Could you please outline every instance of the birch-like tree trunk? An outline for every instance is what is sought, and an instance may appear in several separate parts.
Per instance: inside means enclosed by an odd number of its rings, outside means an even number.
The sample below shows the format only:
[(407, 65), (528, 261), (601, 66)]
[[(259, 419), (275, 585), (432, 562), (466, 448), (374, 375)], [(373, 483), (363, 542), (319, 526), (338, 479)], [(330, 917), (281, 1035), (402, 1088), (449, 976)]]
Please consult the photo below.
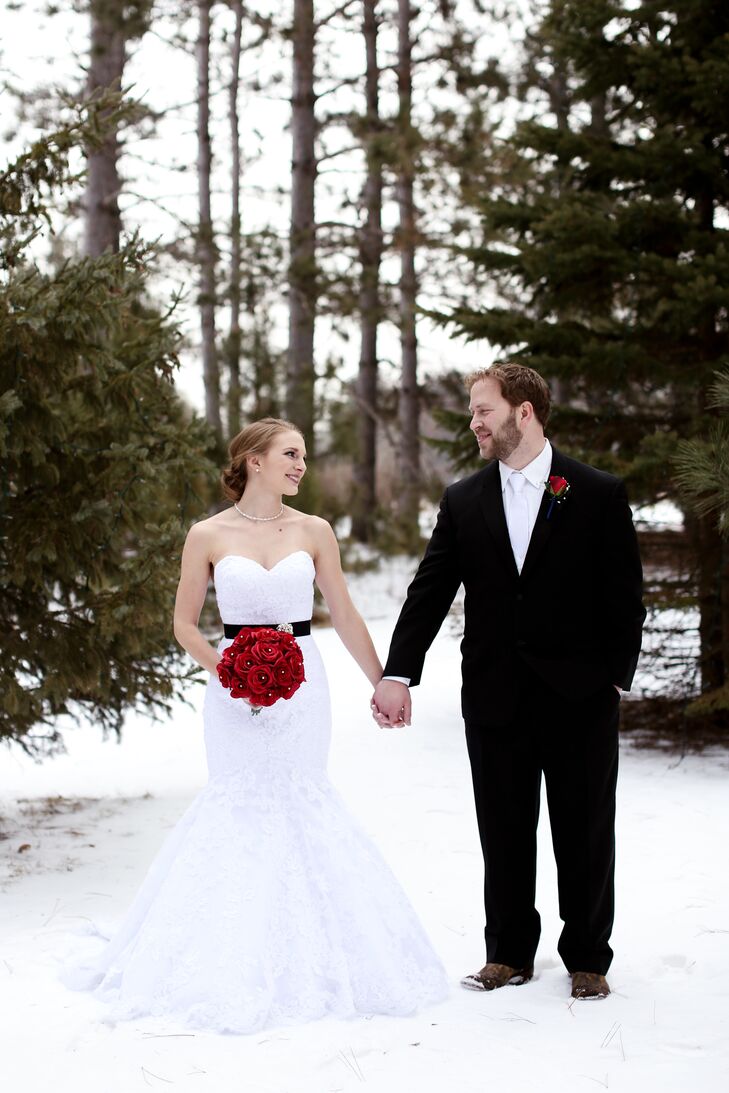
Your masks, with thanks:
[[(85, 216), (84, 253), (95, 258), (107, 251), (118, 252), (122, 226), (118, 200), (121, 186), (118, 170), (119, 148), (118, 130), (114, 128), (108, 135), (101, 146), (89, 152), (87, 162), (87, 181), (83, 204)], [(126, 54), (125, 30), (116, 5), (109, 0), (91, 0), (89, 7), (90, 25), (90, 55), (86, 89), (88, 97), (107, 90), (120, 91), (122, 83)]]
[(406, 544), (415, 545), (419, 537), (420, 466), (419, 399), (417, 376), (417, 356), (416, 311), (417, 281), (415, 263), (416, 241), (416, 216), (414, 196), (416, 137), (412, 124), (412, 45), (411, 38), (412, 8), (410, 0), (398, 0), (398, 52), (397, 71), (398, 103), (397, 198), (399, 211), (398, 238), (401, 259), (399, 309), (401, 348), (401, 378), (399, 408), (400, 446), (400, 494), (398, 508), (398, 523)]
[(363, 195), (365, 221), (360, 232), (359, 249), (361, 276), (359, 299), (361, 342), (357, 389), (357, 432), (358, 448), (355, 466), (355, 485), (352, 528), (352, 534), (358, 541), (369, 542), (375, 533), (376, 491), (378, 361), (377, 340), (380, 317), (379, 280), (383, 242), (382, 231), (382, 193), (383, 185), (381, 131), (379, 108), (379, 71), (377, 53), (378, 19), (377, 12), (378, 0), (363, 0), (363, 30), (366, 58), (366, 121), (364, 141), (367, 167)]
[(216, 251), (211, 210), (211, 167), (212, 159), (210, 133), (210, 49), (212, 0), (201, 0), (198, 4), (198, 35), (196, 45), (197, 76), (198, 204), (197, 260), (199, 269), (199, 291), (198, 300), (201, 328), (201, 347), (205, 393), (205, 419), (219, 438), (222, 433), (221, 414), (220, 379), (216, 340), (216, 300), (215, 283)]
[(315, 202), (315, 185), (317, 169), (315, 150), (316, 133), (314, 75), (316, 33), (313, 0), (294, 0), (292, 106), (292, 155), (289, 289), (289, 338), (287, 362), (286, 414), (305, 434), (310, 451), (313, 447), (314, 401), (314, 332), (317, 295)]
[(241, 158), (239, 108), (238, 103), (242, 46), (243, 0), (231, 0), (235, 18), (234, 30), (231, 48), (231, 75), (228, 98), (231, 151), (231, 207), (230, 240), (231, 249), (229, 286), (230, 326), (226, 346), (226, 357), (228, 386), (227, 399), (227, 425), (229, 437), (235, 436), (241, 427), (241, 392), (240, 369), (241, 343), (240, 315), (241, 307), (241, 224), (240, 201)]

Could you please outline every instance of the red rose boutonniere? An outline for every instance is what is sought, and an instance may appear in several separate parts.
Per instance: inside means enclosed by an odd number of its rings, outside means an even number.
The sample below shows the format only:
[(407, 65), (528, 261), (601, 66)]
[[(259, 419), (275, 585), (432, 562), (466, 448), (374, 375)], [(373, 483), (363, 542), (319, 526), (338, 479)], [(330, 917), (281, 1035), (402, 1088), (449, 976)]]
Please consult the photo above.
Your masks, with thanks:
[(562, 476), (552, 475), (545, 484), (545, 490), (550, 500), (550, 504), (547, 513), (547, 519), (550, 518), (555, 504), (561, 504), (570, 489), (570, 485), (566, 479)]

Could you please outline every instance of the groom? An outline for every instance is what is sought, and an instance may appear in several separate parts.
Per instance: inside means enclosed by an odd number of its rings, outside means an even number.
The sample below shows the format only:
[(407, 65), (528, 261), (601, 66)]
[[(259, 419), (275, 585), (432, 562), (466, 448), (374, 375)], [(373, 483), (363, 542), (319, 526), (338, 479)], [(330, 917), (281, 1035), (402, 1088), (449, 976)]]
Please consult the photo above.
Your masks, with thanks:
[(542, 774), (545, 780), (558, 882), (560, 916), (564, 924), (558, 948), (571, 978), (574, 998), (603, 998), (610, 992), (606, 977), (613, 953), (609, 944), (614, 912), (614, 825), (620, 691), (629, 691), (637, 663), (645, 614), (641, 601), (642, 569), (626, 491), (620, 480), (561, 454), (544, 437), (550, 410), (549, 388), (537, 372), (520, 364), (504, 363), (469, 375), (471, 427), (487, 467), (445, 489), (433, 535), (411, 584), (394, 632), (384, 675), (373, 696), (373, 714), (380, 725), (410, 724), (410, 686), (419, 683), (424, 660), (462, 582), (466, 590), (462, 664), (462, 705), (485, 868), (486, 965), (462, 980), (463, 986), (482, 991), (531, 980), (541, 921), (535, 906), (536, 838)]

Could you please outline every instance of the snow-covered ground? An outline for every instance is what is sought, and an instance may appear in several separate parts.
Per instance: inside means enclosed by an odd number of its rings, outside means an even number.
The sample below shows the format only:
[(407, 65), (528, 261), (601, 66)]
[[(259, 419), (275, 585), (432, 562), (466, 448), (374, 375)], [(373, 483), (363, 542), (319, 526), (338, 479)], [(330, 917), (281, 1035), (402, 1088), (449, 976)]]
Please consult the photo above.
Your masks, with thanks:
[[(600, 1003), (570, 1003), (567, 978), (557, 955), (556, 882), (546, 817), (540, 831), (539, 907), (543, 917), (543, 938), (532, 983), (481, 995), (459, 989), (458, 978), (482, 964), (481, 865), (458, 699), (459, 645), (446, 626), (429, 656), (424, 684), (414, 692), (414, 724), (402, 732), (378, 731), (368, 716), (369, 687), (329, 629), (318, 630), (317, 639), (328, 666), (335, 714), (331, 776), (399, 875), (448, 968), (454, 986), (450, 1000), (411, 1019), (380, 1018), (322, 1022), (239, 1037), (181, 1031), (146, 1020), (111, 1026), (95, 999), (67, 992), (57, 979), (57, 966), (84, 931), (119, 919), (160, 843), (205, 778), (200, 716), (201, 688), (164, 724), (131, 718), (121, 744), (102, 742), (93, 726), (80, 727), (67, 733), (68, 754), (38, 767), (14, 752), (1, 755), (0, 812), (5, 839), (0, 842), (0, 1072), (3, 1088), (31, 1093), (129, 1093), (149, 1089), (230, 1093), (346, 1093), (366, 1087), (378, 1093), (468, 1091), (566, 1093), (595, 1090), (718, 1093), (729, 1088), (729, 881), (726, 846), (729, 823), (729, 752), (679, 759), (623, 749), (619, 798), (618, 901), (610, 998)], [(407, 578), (407, 566), (400, 564), (352, 579), (353, 591), (383, 655)]]

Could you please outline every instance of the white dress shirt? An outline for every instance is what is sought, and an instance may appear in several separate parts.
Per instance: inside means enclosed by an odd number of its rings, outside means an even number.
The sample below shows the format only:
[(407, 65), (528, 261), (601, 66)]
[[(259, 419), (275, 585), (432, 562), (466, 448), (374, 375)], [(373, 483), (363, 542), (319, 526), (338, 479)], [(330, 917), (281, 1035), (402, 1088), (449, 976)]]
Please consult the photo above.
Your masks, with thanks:
[[(523, 492), (527, 503), (528, 523), (527, 547), (534, 528), (552, 463), (552, 449), (549, 441), (545, 440), (544, 448), (521, 472), (526, 481)], [(507, 489), (508, 480), (515, 470), (500, 461), (499, 467), (505, 515), (508, 524), (513, 493), (511, 488)], [(386, 676), (382, 678), (393, 680), (409, 686), (410, 681), (409, 677)], [(519, 559), (515, 554), (515, 560), (520, 573), (525, 558)]]
[[(518, 570), (521, 571), (528, 546), (536, 521), (551, 468), (552, 458), (552, 449), (549, 441), (545, 440), (544, 448), (532, 461), (519, 472), (502, 462), (499, 463), (504, 510)], [(521, 546), (512, 539), (510, 523), (511, 509), (514, 502), (514, 491), (509, 486), (509, 480), (514, 473), (520, 473), (524, 479), (523, 495), (526, 502), (528, 526), (525, 543)]]
[[(527, 546), (534, 528), (551, 468), (552, 460), (552, 449), (549, 441), (545, 440), (544, 448), (521, 472), (526, 481), (523, 491), (528, 507), (528, 527)], [(516, 471), (504, 463), (499, 462), (504, 510), (508, 527), (513, 491), (507, 486), (510, 476)], [(382, 678), (398, 681), (408, 686), (411, 680), (407, 677), (386, 676)], [(523, 558), (519, 561), (515, 554), (515, 559), (520, 573), (523, 563)], [(620, 695), (622, 691), (619, 685), (613, 684)]]

